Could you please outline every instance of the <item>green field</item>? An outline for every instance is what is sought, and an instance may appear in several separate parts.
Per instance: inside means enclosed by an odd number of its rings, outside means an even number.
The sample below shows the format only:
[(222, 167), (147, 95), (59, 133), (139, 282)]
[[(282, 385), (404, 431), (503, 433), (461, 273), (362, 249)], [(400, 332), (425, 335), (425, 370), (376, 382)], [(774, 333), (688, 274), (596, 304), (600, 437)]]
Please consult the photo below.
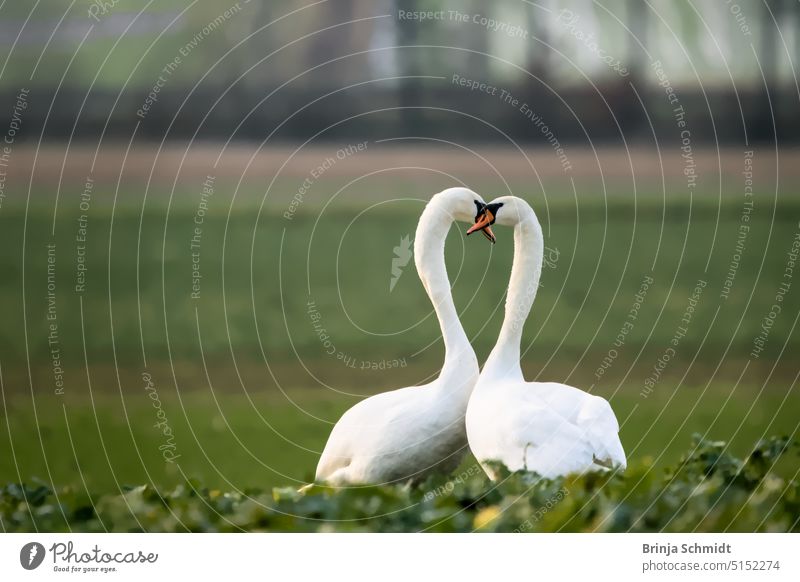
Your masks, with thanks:
[[(144, 209), (141, 189), (118, 193), (115, 206), (111, 187), (97, 186), (87, 222), (84, 289), (76, 293), (80, 191), (62, 192), (53, 235), (52, 193), (33, 198), (27, 216), (22, 205), (6, 204), (0, 216), (4, 275), (0, 281), (2, 404), (0, 419), (0, 482), (37, 482), (98, 496), (145, 484), (163, 491), (192, 479), (215, 491), (296, 486), (309, 480), (333, 422), (360, 398), (382, 390), (425, 382), (438, 370), (442, 357), (436, 320), (410, 261), (391, 292), (389, 286), (393, 248), (413, 232), (428, 190), (375, 196), (365, 187), (326, 207), (319, 201), (301, 204), (291, 220), (284, 217), (290, 194), (262, 203), (256, 191), (232, 195), (232, 185), (219, 183), (203, 218), (198, 256), (193, 263), (191, 243), (199, 198), (197, 192), (176, 192), (172, 200), (150, 192)], [(679, 461), (694, 433), (730, 443), (726, 452), (745, 458), (756, 441), (774, 435), (797, 436), (797, 370), (799, 291), (790, 288), (758, 359), (749, 355), (774, 302), (798, 228), (800, 205), (789, 196), (758, 201), (727, 300), (721, 297), (738, 238), (743, 204), (737, 196), (663, 199), (654, 193), (632, 199), (550, 192), (528, 197), (541, 217), (551, 259), (526, 330), (523, 362), (528, 377), (568, 382), (609, 398), (622, 424), (621, 438), (633, 465), (656, 472)], [(512, 232), (498, 226), (496, 246), (464, 234), (465, 224), (451, 230), (446, 253), (457, 308), (481, 361), (491, 349), (502, 320), (503, 297), (512, 256)], [(53, 273), (59, 361), (64, 380), (63, 395), (55, 384), (48, 318), (48, 244), (55, 244)], [(705, 284), (675, 354), (645, 397), (645, 382), (679, 328), (699, 280)], [(614, 343), (643, 283), (653, 279), (623, 346)], [(800, 466), (794, 452), (775, 470), (784, 478), (792, 478)], [(320, 338), (309, 315), (309, 301), (320, 316), (329, 344)], [(193, 270), (200, 271), (199, 298), (193, 298)]]
[[(171, 487), (192, 476), (208, 487), (229, 490), (246, 487), (298, 486), (313, 479), (313, 471), (333, 421), (356, 400), (318, 389), (303, 389), (290, 392), (246, 395), (226, 392), (161, 395), (161, 404), (174, 435), (175, 452), (181, 457), (166, 463), (159, 448), (169, 441), (154, 425), (159, 420), (148, 396), (135, 393), (95, 395), (94, 401), (66, 397), (61, 407), (47, 407), (37, 399), (35, 417), (29, 397), (17, 396), (6, 402), (10, 420), (6, 420), (14, 434), (13, 455), (3, 455), (3, 481), (29, 481), (32, 476), (57, 484), (69, 484), (99, 492), (111, 492), (142, 483)], [(740, 386), (733, 392), (722, 382), (707, 387), (688, 384), (676, 390), (673, 386), (642, 404), (640, 396), (623, 393), (611, 400), (623, 426), (620, 435), (630, 458), (646, 459), (662, 467), (672, 463), (684, 452), (693, 432), (705, 433), (708, 438), (731, 439), (730, 451), (740, 456), (748, 453), (752, 445), (765, 435), (791, 434), (797, 429), (796, 394), (782, 390)], [(800, 464), (788, 465), (790, 477)], [(47, 452), (47, 466), (42, 462), (42, 448)]]

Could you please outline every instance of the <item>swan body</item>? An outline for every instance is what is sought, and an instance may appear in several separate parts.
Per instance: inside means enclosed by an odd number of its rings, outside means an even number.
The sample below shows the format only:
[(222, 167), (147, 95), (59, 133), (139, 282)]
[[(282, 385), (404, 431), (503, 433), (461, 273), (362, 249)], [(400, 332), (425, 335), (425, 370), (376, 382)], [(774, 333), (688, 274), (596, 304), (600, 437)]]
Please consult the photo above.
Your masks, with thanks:
[[(512, 196), (498, 198), (487, 206), (492, 221), (514, 227), (515, 250), (505, 309), (505, 317), (497, 343), (484, 365), (469, 402), (465, 420), (470, 448), (490, 478), (497, 478), (491, 462), (500, 462), (512, 471), (533, 471), (547, 478), (573, 473), (626, 467), (625, 454), (618, 436), (619, 425), (611, 407), (605, 399), (564, 384), (549, 382), (525, 382), (520, 365), (520, 344), (523, 325), (529, 313), (539, 285), (544, 247), (542, 231), (535, 213), (525, 201)], [(474, 228), (481, 226), (477, 220)]]
[(471, 393), (479, 374), (477, 359), (460, 322), (453, 302), (444, 259), (444, 242), (453, 220), (473, 223), (476, 210), (484, 203), (477, 194), (465, 188), (450, 188), (433, 196), (421, 215), (414, 241), (415, 262), (420, 279), (433, 304), (440, 325), (445, 346), (445, 359), (439, 378), (425, 385), (403, 388), (370, 397), (350, 408), (334, 426), (317, 466), (316, 481), (333, 485), (372, 484), (422, 479), (431, 472), (448, 472), (456, 467), (468, 448), (464, 417)]

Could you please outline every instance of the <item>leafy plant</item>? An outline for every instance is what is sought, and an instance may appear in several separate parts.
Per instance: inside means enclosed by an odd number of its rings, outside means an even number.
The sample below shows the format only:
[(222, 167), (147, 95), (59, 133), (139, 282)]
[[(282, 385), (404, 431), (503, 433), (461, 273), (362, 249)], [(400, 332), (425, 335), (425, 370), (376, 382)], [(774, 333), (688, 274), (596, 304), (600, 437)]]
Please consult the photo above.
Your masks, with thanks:
[(482, 531), (512, 532), (781, 531), (800, 531), (800, 484), (796, 478), (784, 479), (775, 470), (782, 457), (796, 451), (799, 444), (783, 436), (760, 441), (743, 461), (732, 456), (724, 442), (695, 439), (678, 464), (665, 472), (656, 471), (648, 460), (634, 461), (624, 473), (591, 474), (548, 480), (531, 473), (511, 473), (499, 466), (501, 478), (493, 484), (476, 464), (446, 477), (433, 477), (415, 486), (401, 485), (337, 488), (314, 485), (301, 494), (293, 488), (277, 488), (270, 492), (256, 489), (228, 492), (205, 488), (192, 479), (169, 491), (158, 491), (148, 485), (126, 488), (121, 494), (91, 495), (69, 486), (55, 491), (39, 481), (28, 484), (12, 483), (0, 488), (0, 522), (4, 531), (80, 531), (211, 532), (262, 531), (317, 532), (346, 531), (375, 532), (459, 532)]

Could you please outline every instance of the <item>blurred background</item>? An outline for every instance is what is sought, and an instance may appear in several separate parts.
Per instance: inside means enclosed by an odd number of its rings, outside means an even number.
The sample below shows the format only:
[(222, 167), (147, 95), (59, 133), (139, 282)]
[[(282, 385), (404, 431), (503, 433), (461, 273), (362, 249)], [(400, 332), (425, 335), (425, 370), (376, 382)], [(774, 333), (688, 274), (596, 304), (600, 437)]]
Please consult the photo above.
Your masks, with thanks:
[[(0, 5), (0, 340), (0, 481), (32, 481), (103, 493), (144, 482), (167, 487), (189, 477), (222, 489), (295, 485), (310, 479), (333, 422), (352, 404), (379, 391), (427, 382), (437, 374), (444, 355), (437, 322), (413, 266), (412, 243), (418, 215), (432, 194), (452, 185), (470, 186), (487, 200), (512, 193), (531, 202), (543, 224), (547, 249), (541, 288), (524, 332), (523, 365), (528, 378), (566, 382), (610, 399), (628, 455), (664, 467), (686, 448), (693, 433), (728, 442), (740, 455), (769, 434), (797, 435), (800, 288), (796, 267), (800, 242), (800, 85), (800, 3), (789, 0), (645, 3), (629, 0), (454, 2), (430, 0), (324, 1), (53, 0)], [(465, 235), (459, 224), (448, 237), (447, 259), (456, 305), (481, 362), (491, 350), (500, 327), (513, 248), (511, 231), (497, 227), (497, 245)], [(784, 472), (796, 474), (797, 462), (788, 460)]]

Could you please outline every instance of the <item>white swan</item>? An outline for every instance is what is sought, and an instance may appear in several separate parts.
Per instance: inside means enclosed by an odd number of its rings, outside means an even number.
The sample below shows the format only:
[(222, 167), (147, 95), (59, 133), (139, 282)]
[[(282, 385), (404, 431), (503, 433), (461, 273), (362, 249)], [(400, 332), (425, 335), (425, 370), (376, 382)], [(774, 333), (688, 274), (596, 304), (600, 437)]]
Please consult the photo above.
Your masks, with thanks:
[(511, 196), (497, 198), (488, 205), (469, 232), (485, 228), (492, 237), (490, 226), (495, 223), (514, 227), (514, 256), (505, 309), (505, 317), (497, 343), (485, 363), (471, 397), (466, 416), (466, 425), (469, 443), (472, 451), (491, 479), (497, 478), (489, 461), (499, 461), (512, 471), (522, 470), (534, 471), (547, 478), (561, 475), (626, 466), (625, 454), (618, 436), (618, 422), (608, 402), (604, 399), (567, 385), (550, 382), (525, 382), (520, 365), (520, 346), (522, 331), (537, 292), (541, 273), (544, 247), (541, 227), (533, 210), (524, 200)]
[(445, 265), (444, 250), (445, 238), (454, 219), (471, 223), (485, 206), (481, 197), (467, 188), (450, 188), (433, 196), (421, 214), (414, 241), (415, 264), (424, 287), (432, 302), (441, 327), (445, 348), (445, 360), (438, 378), (427, 385), (404, 388), (376, 395), (360, 402), (348, 410), (333, 428), (318, 464), (315, 480), (333, 485), (386, 483), (395, 481), (418, 480), (433, 471), (449, 471), (456, 468), (467, 448), (464, 418), (469, 398), (479, 374), (477, 359), (460, 322), (453, 301)]

